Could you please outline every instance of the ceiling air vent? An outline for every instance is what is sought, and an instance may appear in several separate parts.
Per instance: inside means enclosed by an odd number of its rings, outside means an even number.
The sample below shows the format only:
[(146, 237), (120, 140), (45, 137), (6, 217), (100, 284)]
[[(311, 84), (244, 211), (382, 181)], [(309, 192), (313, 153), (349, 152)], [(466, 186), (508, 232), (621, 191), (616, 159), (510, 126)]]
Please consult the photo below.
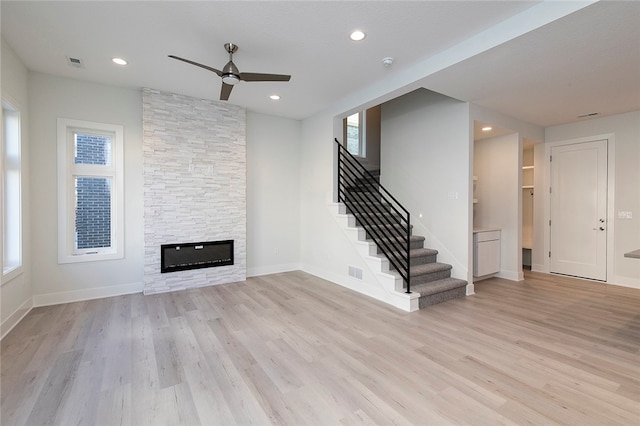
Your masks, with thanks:
[(84, 68), (84, 66), (83, 61), (79, 58), (71, 57), (67, 56), (66, 58), (69, 65), (70, 65), (77, 68)]

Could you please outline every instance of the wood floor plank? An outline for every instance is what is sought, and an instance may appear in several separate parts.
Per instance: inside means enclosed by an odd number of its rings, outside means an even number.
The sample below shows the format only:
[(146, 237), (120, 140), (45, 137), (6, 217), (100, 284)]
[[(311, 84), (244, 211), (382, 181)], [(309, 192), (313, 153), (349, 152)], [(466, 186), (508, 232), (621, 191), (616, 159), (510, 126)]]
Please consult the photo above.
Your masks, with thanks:
[(56, 360), (50, 371), (45, 384), (40, 392), (27, 421), (26, 424), (31, 425), (50, 425), (59, 424), (63, 421), (61, 414), (60, 408), (66, 400), (74, 380), (77, 376), (77, 372), (81, 359), (81, 351), (72, 351), (61, 354)]
[(407, 313), (305, 273), (298, 271), (251, 278), (242, 282), (149, 296), (138, 294), (33, 309), (1, 342), (0, 424), (5, 425), (278, 425), (358, 425), (363, 424), (428, 425), (640, 425), (640, 291), (565, 277), (527, 272), (522, 283), (495, 278), (476, 283), (476, 295), (436, 305), (415, 313)]

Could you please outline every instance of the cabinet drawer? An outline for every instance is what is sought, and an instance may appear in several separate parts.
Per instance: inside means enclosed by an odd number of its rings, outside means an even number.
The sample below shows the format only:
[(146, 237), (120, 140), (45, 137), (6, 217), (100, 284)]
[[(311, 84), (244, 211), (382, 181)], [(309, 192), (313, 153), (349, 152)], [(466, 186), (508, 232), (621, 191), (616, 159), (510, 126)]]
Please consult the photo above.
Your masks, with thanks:
[(486, 241), (499, 240), (500, 238), (500, 231), (488, 231), (484, 232), (478, 232), (474, 234), (475, 240), (475, 242), (481, 242)]

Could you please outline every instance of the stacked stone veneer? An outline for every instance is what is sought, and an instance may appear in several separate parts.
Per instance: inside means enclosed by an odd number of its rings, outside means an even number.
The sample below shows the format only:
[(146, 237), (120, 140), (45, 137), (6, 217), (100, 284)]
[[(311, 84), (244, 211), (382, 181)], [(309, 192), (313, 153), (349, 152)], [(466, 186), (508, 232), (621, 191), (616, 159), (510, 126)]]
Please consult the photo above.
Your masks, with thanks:
[[(205, 100), (143, 88), (144, 241), (144, 293), (149, 294), (246, 280), (246, 114), (243, 108), (216, 101)], [(165, 244), (225, 240), (234, 240), (234, 265), (167, 273), (160, 273), (160, 245)]]

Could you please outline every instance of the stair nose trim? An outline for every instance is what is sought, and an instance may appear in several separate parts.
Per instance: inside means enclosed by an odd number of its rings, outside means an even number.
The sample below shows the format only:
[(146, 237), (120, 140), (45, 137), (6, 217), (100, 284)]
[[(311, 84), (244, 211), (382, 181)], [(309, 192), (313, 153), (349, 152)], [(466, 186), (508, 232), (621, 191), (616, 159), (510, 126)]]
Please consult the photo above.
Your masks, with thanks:
[(411, 249), (410, 252), (410, 257), (417, 257), (436, 256), (438, 253), (438, 251), (434, 249), (424, 248), (419, 248), (415, 249)]

